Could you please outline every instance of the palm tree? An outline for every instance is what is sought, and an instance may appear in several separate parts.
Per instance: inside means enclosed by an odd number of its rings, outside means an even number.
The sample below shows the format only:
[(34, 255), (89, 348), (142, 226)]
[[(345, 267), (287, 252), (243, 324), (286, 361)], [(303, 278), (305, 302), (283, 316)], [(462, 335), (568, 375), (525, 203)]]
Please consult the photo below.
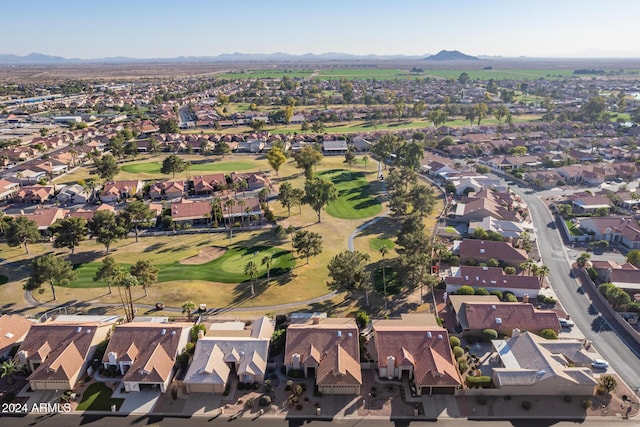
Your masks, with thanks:
[(365, 171), (367, 168), (367, 166), (369, 158), (367, 155), (364, 155), (362, 159), (363, 162), (365, 167)]
[(234, 199), (230, 198), (225, 201), (224, 206), (225, 204), (225, 210), (228, 210), (228, 214), (229, 232), (229, 238), (231, 241), (232, 237), (232, 229), (233, 225), (232, 220), (233, 207), (236, 203)]
[(206, 221), (206, 225), (208, 237), (208, 242), (211, 242), (211, 233), (210, 226), (212, 221), (211, 220), (212, 215), (211, 212), (207, 212), (204, 216)]
[(252, 260), (245, 265), (244, 272), (244, 274), (250, 276), (251, 282), (251, 296), (255, 295), (254, 282), (254, 281), (258, 274), (258, 267)]
[(245, 195), (246, 188), (247, 190), (249, 186), (247, 181), (245, 180), (247, 179), (243, 179), (239, 181), (239, 189), (241, 189), (243, 193), (243, 197), (244, 199)]
[(541, 285), (544, 281), (544, 278), (549, 275), (550, 271), (549, 267), (545, 265), (543, 265), (538, 268), (537, 276), (539, 277)]
[(385, 269), (385, 257), (388, 252), (388, 249), (383, 245), (380, 249), (379, 251), (382, 257), (382, 268), (383, 278), (384, 300), (384, 306), (385, 314), (389, 313), (388, 312), (387, 300), (386, 280)]
[(266, 203), (267, 207), (268, 210), (269, 206), (269, 197), (271, 190), (267, 187), (263, 187), (258, 194), (258, 198), (261, 203)]
[(273, 255), (269, 255), (262, 258), (262, 265), (266, 265), (267, 271), (267, 285), (270, 281), (270, 271), (273, 261)]
[(535, 264), (535, 262), (533, 259), (529, 258), (524, 262), (519, 265), (519, 267), (523, 270), (527, 270), (527, 273), (530, 274), (532, 269)]
[(182, 314), (186, 314), (190, 322), (192, 319), (192, 310), (195, 309), (196, 305), (193, 301), (187, 301), (183, 303), (182, 308)]
[(1, 378), (7, 378), (7, 385), (11, 385), (15, 383), (15, 379), (13, 375), (17, 372), (21, 370), (21, 366), (13, 360), (11, 359), (5, 361), (0, 365), (0, 369), (2, 372), (0, 375)]
[[(246, 202), (244, 199), (240, 199), (236, 202), (238, 206), (241, 213), (243, 213), (244, 207), (246, 206)], [(243, 214), (242, 214), (240, 218), (241, 218), (241, 227), (244, 227), (244, 219), (245, 215)]]

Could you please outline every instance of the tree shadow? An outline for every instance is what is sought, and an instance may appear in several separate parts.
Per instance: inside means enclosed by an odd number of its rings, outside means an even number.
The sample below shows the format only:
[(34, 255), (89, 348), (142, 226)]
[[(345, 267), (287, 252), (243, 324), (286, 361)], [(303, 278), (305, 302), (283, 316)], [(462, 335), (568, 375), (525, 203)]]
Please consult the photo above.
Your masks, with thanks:
[(611, 331), (612, 330), (610, 326), (606, 320), (601, 316), (598, 316), (598, 317), (594, 319), (591, 325), (591, 329), (595, 332)]

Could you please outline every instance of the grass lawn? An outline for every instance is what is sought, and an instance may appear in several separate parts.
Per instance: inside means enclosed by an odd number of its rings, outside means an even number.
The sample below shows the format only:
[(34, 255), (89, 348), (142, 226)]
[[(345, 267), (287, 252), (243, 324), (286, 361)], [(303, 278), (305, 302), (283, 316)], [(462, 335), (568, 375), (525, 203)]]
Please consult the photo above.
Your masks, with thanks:
[[(190, 172), (224, 172), (231, 171), (248, 170), (254, 168), (256, 164), (248, 162), (231, 161), (229, 162), (216, 162), (210, 163), (192, 164)], [(146, 162), (142, 163), (126, 164), (121, 167), (122, 171), (132, 173), (138, 173), (159, 174), (161, 170), (161, 162)]]
[[(222, 256), (206, 263), (194, 265), (182, 264), (178, 261), (168, 264), (154, 264), (159, 270), (158, 283), (184, 280), (186, 277), (190, 280), (229, 283), (239, 283), (250, 279), (244, 273), (244, 267), (248, 262), (252, 261), (258, 265), (258, 278), (267, 277), (267, 268), (261, 263), (264, 256), (272, 255), (273, 261), (271, 268), (271, 277), (279, 276), (289, 271), (296, 265), (289, 251), (269, 246), (254, 246), (252, 247), (232, 247)], [(87, 288), (105, 287), (108, 285), (103, 281), (93, 281), (93, 277), (102, 262), (90, 262), (74, 265), (77, 277), (68, 287)], [(129, 268), (131, 264), (125, 263), (119, 264), (125, 268)]]
[(565, 223), (569, 231), (572, 236), (581, 236), (583, 235), (582, 231), (580, 231), (570, 219), (565, 219)]
[(338, 199), (330, 203), (326, 209), (327, 213), (333, 217), (347, 219), (359, 219), (371, 217), (381, 212), (381, 204), (372, 194), (373, 190), (371, 185), (367, 180), (367, 175), (362, 172), (356, 172), (345, 170), (330, 170), (318, 173), (315, 176), (328, 179), (334, 183), (338, 191)]
[(125, 399), (119, 399), (111, 398), (113, 392), (107, 385), (101, 382), (97, 382), (90, 385), (83, 394), (81, 402), (77, 406), (77, 411), (111, 411), (111, 406), (116, 404), (116, 408), (119, 409)]
[(384, 247), (389, 251), (395, 248), (395, 244), (391, 239), (385, 238), (379, 238), (375, 237), (377, 238), (371, 238), (369, 241), (369, 246), (371, 250), (376, 251), (380, 251), (381, 248)]

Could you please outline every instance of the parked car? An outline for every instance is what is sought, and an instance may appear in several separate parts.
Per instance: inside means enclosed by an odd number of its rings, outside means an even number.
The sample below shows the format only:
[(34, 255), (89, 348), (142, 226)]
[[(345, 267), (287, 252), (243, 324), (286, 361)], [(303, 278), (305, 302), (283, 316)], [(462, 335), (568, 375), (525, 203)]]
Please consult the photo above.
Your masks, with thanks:
[(595, 359), (592, 363), (592, 368), (597, 369), (607, 369), (609, 366), (608, 362), (602, 359)]
[(571, 328), (576, 325), (575, 324), (571, 319), (562, 318), (559, 318), (560, 325), (564, 328), (564, 327)]

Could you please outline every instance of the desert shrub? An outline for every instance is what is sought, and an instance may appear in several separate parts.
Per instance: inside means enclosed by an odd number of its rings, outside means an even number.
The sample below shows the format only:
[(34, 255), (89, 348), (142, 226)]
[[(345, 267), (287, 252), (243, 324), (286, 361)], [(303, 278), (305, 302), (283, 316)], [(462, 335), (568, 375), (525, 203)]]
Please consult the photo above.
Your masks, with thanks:
[(521, 405), (524, 410), (530, 410), (532, 406), (532, 403), (529, 401), (523, 401)]
[(457, 295), (474, 295), (475, 291), (471, 286), (468, 286), (464, 285), (466, 286), (461, 286), (456, 292)]
[(461, 344), (461, 342), (459, 338), (454, 336), (451, 336), (449, 339), (451, 348), (459, 347)]
[(490, 387), (491, 385), (491, 377), (487, 376), (478, 376), (476, 377), (467, 375), (466, 378), (466, 382), (468, 387)]
[(478, 288), (476, 288), (474, 292), (475, 295), (490, 295), (488, 291), (484, 288), (480, 287)]
[(546, 297), (545, 295), (539, 293), (537, 296), (537, 301), (541, 303), (543, 303)]
[(188, 342), (185, 346), (185, 352), (191, 355), (193, 355), (195, 350), (195, 346), (194, 343), (190, 342)]
[(558, 338), (558, 336), (555, 330), (551, 329), (544, 329), (540, 331), (540, 336), (546, 339), (553, 340), (559, 339)]
[(251, 409), (253, 405), (254, 401), (254, 398), (252, 397), (248, 399), (247, 400), (245, 403), (245, 408), (247, 409)]
[(191, 327), (190, 336), (191, 340), (195, 342), (196, 341), (198, 340), (198, 335), (199, 331), (203, 331), (203, 332), (206, 336), (206, 325), (205, 325), (201, 323), (197, 323), (199, 324), (195, 324)]
[(466, 361), (462, 361), (458, 363), (458, 368), (460, 373), (463, 373), (467, 371), (468, 367), (468, 365)]
[(606, 394), (607, 392), (605, 385), (599, 384), (596, 389), (597, 393), (597, 394), (602, 395)]
[(503, 298), (504, 301), (507, 302), (518, 302), (518, 300), (516, 296), (512, 293), (511, 293), (507, 292), (509, 293), (504, 293)]
[(505, 274), (512, 275), (516, 273), (516, 271), (515, 267), (509, 266), (508, 266), (504, 268), (504, 270)]
[(487, 328), (489, 329), (484, 329), (482, 332), (483, 337), (487, 340), (494, 340), (498, 338), (498, 333), (495, 329), (491, 329)]
[(504, 299), (503, 298), (503, 293), (499, 290), (492, 290), (494, 291), (490, 291), (490, 295), (498, 296), (496, 297), (500, 300)]
[(364, 329), (366, 327), (370, 320), (369, 316), (365, 311), (361, 310), (357, 312), (356, 317), (356, 322), (360, 329)]
[(463, 356), (464, 354), (464, 349), (458, 346), (457, 346), (453, 348), (453, 351), (454, 355), (456, 358), (457, 359)]
[(593, 404), (592, 400), (588, 399), (586, 399), (581, 401), (581, 405), (584, 409), (588, 409), (592, 407), (593, 405)]
[(556, 301), (553, 297), (549, 296), (544, 298), (544, 304), (549, 305), (556, 305)]
[(270, 396), (262, 396), (259, 401), (259, 405), (262, 406), (270, 406), (272, 401)]

